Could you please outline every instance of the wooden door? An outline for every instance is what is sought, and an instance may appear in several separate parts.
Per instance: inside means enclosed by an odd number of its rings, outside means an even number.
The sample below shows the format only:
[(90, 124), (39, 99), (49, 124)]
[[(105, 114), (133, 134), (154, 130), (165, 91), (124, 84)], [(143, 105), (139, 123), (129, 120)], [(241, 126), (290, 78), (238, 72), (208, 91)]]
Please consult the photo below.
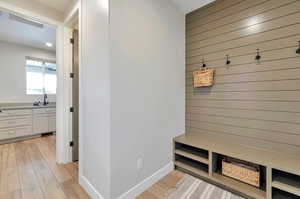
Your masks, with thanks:
[(79, 34), (78, 30), (74, 30), (73, 35), (74, 42), (73, 43), (73, 74), (74, 72), (73, 85), (72, 91), (73, 95), (72, 98), (74, 110), (72, 120), (73, 120), (72, 125), (73, 123), (73, 146), (72, 157), (73, 161), (78, 161), (79, 157)]

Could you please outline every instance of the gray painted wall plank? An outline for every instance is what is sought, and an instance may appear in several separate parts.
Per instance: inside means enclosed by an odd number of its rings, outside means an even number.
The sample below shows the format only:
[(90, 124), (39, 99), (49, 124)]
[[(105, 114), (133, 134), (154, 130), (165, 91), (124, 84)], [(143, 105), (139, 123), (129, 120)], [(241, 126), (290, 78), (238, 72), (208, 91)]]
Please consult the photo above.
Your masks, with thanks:
[(218, 108), (237, 109), (258, 110), (274, 111), (279, 112), (296, 112), (300, 113), (300, 102), (274, 102), (266, 101), (262, 102), (254, 101), (221, 101), (205, 100), (201, 100), (201, 101), (193, 99), (194, 100), (187, 100), (186, 105), (190, 107), (207, 107)]
[[(246, 19), (250, 19), (256, 16), (257, 15), (265, 13), (274, 9), (277, 9), (285, 5), (287, 5), (296, 1), (297, 0), (290, 0), (282, 1), (274, 0), (271, 0), (267, 1), (263, 1), (263, 3), (245, 10), (232, 14), (215, 21), (210, 22), (210, 23), (203, 26), (204, 25), (197, 26), (191, 29), (187, 30), (187, 36), (190, 36), (212, 30), (216, 28), (240, 21)], [(199, 17), (198, 20), (202, 20)]]
[(201, 25), (205, 25), (213, 21), (222, 19), (227, 16), (230, 15), (232, 15), (236, 13), (250, 8), (255, 6), (260, 5), (264, 2), (269, 1), (267, 0), (246, 0), (239, 3), (236, 3), (231, 6), (214, 13), (214, 14), (209, 15), (202, 17), (197, 20), (192, 21), (192, 23), (187, 23), (187, 25), (186, 29), (189, 30), (196, 27)]
[(227, 108), (220, 108), (200, 107), (195, 107), (189, 106), (185, 109), (188, 113), (209, 114), (213, 114), (227, 116), (243, 117), (244, 118), (246, 117), (259, 119), (264, 120), (273, 121), (284, 122), (288, 122), (298, 124), (300, 124), (300, 113), (285, 112), (267, 111), (251, 110), (247, 110)]
[(227, 83), (224, 84), (220, 83), (216, 83), (213, 87), (203, 88), (192, 88), (192, 81), (187, 82), (186, 91), (189, 92), (193, 92), (193, 91), (198, 89), (202, 91), (209, 92), (209, 91), (218, 92), (227, 91), (225, 92), (232, 91), (239, 91), (243, 92), (248, 91), (248, 92), (253, 91), (280, 91), (288, 89), (291, 90), (299, 90), (300, 80), (282, 80), (280, 81), (272, 81), (252, 82), (247, 82)]
[[(211, 15), (222, 10), (227, 9), (225, 8), (230, 8), (231, 6), (243, 1), (246, 1), (244, 0), (229, 0), (231, 1), (225, 0), (218, 0), (218, 4), (217, 2), (214, 2), (210, 4), (205, 6), (205, 9), (201, 8), (192, 12), (188, 14), (187, 23), (191, 22), (191, 21), (199, 19), (201, 16), (201, 18), (207, 16), (207, 15)], [(201, 9), (201, 12), (199, 12), (197, 11)], [(221, 2), (223, 3), (220, 3)]]
[(186, 98), (189, 99), (195, 99), (199, 100), (203, 99), (226, 100), (234, 100), (255, 101), (275, 101), (300, 102), (300, 91), (284, 91), (276, 92), (272, 91), (254, 92), (247, 91), (245, 92), (238, 91), (226, 92), (215, 92), (211, 91), (213, 92), (186, 92)]
[[(300, 0), (219, 0), (205, 7), (188, 14), (186, 18), (186, 103), (186, 131), (221, 137), (225, 140), (255, 147), (260, 147), (270, 150), (279, 150), (298, 154), (300, 150), (300, 55), (295, 53), (300, 35)], [(201, 68), (203, 58), (209, 68), (215, 68), (215, 86), (208, 88), (193, 88), (193, 81), (192, 72)], [(254, 58), (258, 47), (260, 49), (262, 58), (259, 63)], [(225, 63), (227, 53), (232, 61), (228, 67)]]
[(241, 136), (255, 138), (259, 137), (262, 141), (263, 140), (280, 143), (285, 144), (289, 144), (293, 145), (300, 146), (299, 135), (292, 134), (286, 133), (280, 133), (276, 131), (273, 131), (261, 130), (253, 128), (245, 127), (241, 127), (234, 125), (227, 125), (210, 122), (192, 121), (191, 121), (189, 126), (188, 127), (200, 129), (206, 131), (204, 130), (213, 131), (219, 133), (231, 134)]
[(213, 37), (207, 38), (203, 38), (203, 35), (199, 35), (195, 36), (191, 39), (187, 40), (187, 48), (188, 50), (201, 47), (205, 47), (207, 46), (217, 44), (215, 43), (225, 42), (229, 40), (233, 40), (239, 38), (246, 37), (250, 35), (257, 34), (264, 32), (270, 31), (282, 27), (284, 27), (290, 24), (294, 24), (299, 22), (300, 14), (300, 12), (295, 13), (294, 9), (293, 11), (294, 14), (288, 14), (290, 15), (280, 17), (273, 20), (262, 23), (258, 23), (253, 25), (247, 26), (243, 28), (233, 31), (229, 30), (231, 31), (227, 33), (221, 33), (218, 35)]
[(186, 58), (192, 58), (197, 56), (202, 57), (203, 57), (207, 60), (224, 59), (227, 55), (231, 55), (231, 57), (244, 55), (246, 54), (253, 53), (253, 50), (258, 48), (262, 50), (263, 51), (268, 51), (276, 49), (280, 47), (281, 48), (289, 47), (291, 46), (295, 46), (295, 41), (297, 41), (300, 35), (300, 30), (298, 34), (292, 35), (283, 36), (283, 37), (271, 40), (267, 40), (265, 41), (252, 43), (251, 45), (247, 45), (245, 46), (228, 49), (223, 49), (212, 52), (205, 54), (197, 54), (196, 51), (189, 52), (189, 57)]
[[(212, 27), (212, 29), (208, 31), (206, 31), (192, 35), (191, 36), (187, 38), (187, 43), (193, 42), (198, 40), (202, 40), (210, 38), (227, 33), (231, 32), (248, 27), (263, 23), (269, 21), (273, 21), (279, 18), (279, 17), (283, 17), (291, 14), (295, 12), (298, 12), (298, 7), (300, 6), (300, 2), (298, 1), (294, 1), (294, 2), (284, 5), (286, 6), (281, 6), (258, 15), (256, 15), (253, 17), (248, 18), (232, 23), (227, 24), (220, 27)], [(209, 23), (206, 27), (210, 25)]]
[(186, 116), (186, 120), (189, 121), (195, 121), (210, 122), (221, 123), (219, 124), (238, 125), (244, 127), (255, 128), (263, 130), (267, 130), (277, 132), (294, 134), (298, 134), (300, 131), (300, 125), (298, 124), (289, 123), (283, 122), (270, 121), (255, 119), (245, 118), (226, 116), (211, 115), (201, 114), (195, 114), (187, 113)]
[(191, 57), (190, 53), (193, 53), (198, 55), (202, 55), (215, 52), (218, 51), (232, 49), (241, 47), (246, 46), (250, 46), (261, 42), (273, 40), (285, 37), (292, 35), (299, 34), (300, 32), (300, 24), (296, 24), (294, 25), (289, 25), (283, 28), (262, 33), (252, 35), (244, 38), (240, 38), (232, 41), (213, 45), (214, 46), (202, 47), (196, 48), (192, 50), (187, 50), (187, 57)]

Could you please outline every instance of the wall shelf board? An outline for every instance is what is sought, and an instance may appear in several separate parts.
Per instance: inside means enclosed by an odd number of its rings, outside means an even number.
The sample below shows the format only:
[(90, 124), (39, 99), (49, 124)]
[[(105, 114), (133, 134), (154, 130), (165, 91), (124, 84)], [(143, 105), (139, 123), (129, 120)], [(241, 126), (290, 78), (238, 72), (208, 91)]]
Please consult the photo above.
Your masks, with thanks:
[(208, 175), (208, 172), (204, 171), (204, 168), (200, 169), (190, 165), (184, 162), (179, 161), (175, 161), (175, 166), (176, 166), (183, 169), (193, 173), (194, 174), (202, 177), (206, 177), (207, 179)]
[(214, 173), (212, 177), (213, 181), (214, 181), (221, 185), (229, 188), (251, 197), (253, 198), (260, 199), (265, 199), (266, 197), (266, 192), (255, 187), (233, 179), (222, 175), (217, 173)]
[(300, 197), (296, 195), (286, 192), (276, 188), (273, 188), (273, 190), (272, 199), (300, 199)]
[(196, 155), (190, 151), (186, 149), (176, 149), (175, 152), (175, 154), (181, 155), (183, 156), (194, 160), (205, 164), (209, 164), (209, 160), (207, 158), (203, 157), (199, 156), (201, 155)]
[[(287, 184), (289, 183), (284, 183), (280, 181), (273, 181), (272, 183), (272, 187), (274, 187), (283, 191), (285, 191), (291, 193), (295, 195), (300, 196), (300, 188), (298, 188), (294, 186)], [(299, 181), (298, 183), (300, 183)]]
[(293, 194), (300, 197), (300, 176), (290, 173), (276, 169), (272, 169), (272, 187), (276, 188), (283, 191)]

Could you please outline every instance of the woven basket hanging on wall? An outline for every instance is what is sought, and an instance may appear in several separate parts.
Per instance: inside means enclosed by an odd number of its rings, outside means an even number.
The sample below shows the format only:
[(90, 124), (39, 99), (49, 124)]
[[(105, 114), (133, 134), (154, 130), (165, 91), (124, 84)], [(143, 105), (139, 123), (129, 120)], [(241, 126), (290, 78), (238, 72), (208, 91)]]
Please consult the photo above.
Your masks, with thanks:
[(194, 88), (204, 87), (208, 87), (213, 85), (214, 83), (214, 69), (202, 69), (193, 72), (194, 83)]

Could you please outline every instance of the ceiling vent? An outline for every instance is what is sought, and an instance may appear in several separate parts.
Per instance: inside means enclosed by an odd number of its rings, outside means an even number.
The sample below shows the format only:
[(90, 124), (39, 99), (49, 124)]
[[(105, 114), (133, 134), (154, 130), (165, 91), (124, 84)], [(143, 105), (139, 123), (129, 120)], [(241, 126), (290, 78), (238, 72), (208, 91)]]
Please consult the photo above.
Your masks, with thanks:
[(22, 23), (36, 27), (41, 28), (45, 27), (44, 26), (43, 24), (33, 20), (24, 18), (13, 14), (9, 14), (9, 19)]

